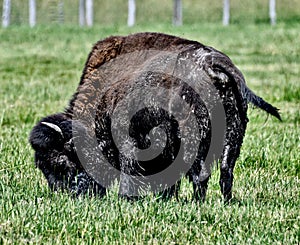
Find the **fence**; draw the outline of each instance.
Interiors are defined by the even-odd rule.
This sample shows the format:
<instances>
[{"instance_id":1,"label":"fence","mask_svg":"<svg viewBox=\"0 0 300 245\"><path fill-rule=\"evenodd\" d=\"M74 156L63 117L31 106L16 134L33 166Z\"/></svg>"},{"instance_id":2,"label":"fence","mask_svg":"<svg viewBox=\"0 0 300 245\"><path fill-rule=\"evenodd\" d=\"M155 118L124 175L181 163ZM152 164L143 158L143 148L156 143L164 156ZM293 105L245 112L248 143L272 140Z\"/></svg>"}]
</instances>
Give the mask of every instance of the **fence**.
<instances>
[{"instance_id":1,"label":"fence","mask_svg":"<svg viewBox=\"0 0 300 245\"><path fill-rule=\"evenodd\" d=\"M2 25L3 27L7 27L11 24L17 25L27 23L32 27L38 24L46 24L54 22L64 24L78 24L81 26L91 26L100 18L94 14L100 11L104 18L113 19L112 15L119 20L110 22L121 24L121 20L125 24L127 18L127 25L132 26L139 23L136 17L137 12L148 14L149 10L155 16L157 12L160 15L168 15L174 25L180 25L185 24L184 17L187 12L187 19L190 18L189 13L193 11L187 8L201 8L205 11L210 12L212 16L218 16L220 24L223 19L223 25L229 25L231 12L238 11L237 5L249 5L249 14L251 14L251 4L246 1L233 1L233 8L232 10L230 0L212 0L208 1L202 0L146 0L148 1L134 0L82 0L75 1L67 0L31 0L27 1L23 0L2 0ZM252 15L256 10L258 15L261 11L262 5L264 9L269 8L269 20L272 25L276 25L276 0L265 0L263 4L256 0L250 0L252 3ZM207 18L203 11L199 11L200 16ZM282 9L282 2L279 0L280 8L280 12ZM162 8L168 9L162 13ZM248 11L244 11L246 17ZM288 0L291 2L298 0ZM103 23L107 21L99 21Z\"/></svg>"}]
</instances>

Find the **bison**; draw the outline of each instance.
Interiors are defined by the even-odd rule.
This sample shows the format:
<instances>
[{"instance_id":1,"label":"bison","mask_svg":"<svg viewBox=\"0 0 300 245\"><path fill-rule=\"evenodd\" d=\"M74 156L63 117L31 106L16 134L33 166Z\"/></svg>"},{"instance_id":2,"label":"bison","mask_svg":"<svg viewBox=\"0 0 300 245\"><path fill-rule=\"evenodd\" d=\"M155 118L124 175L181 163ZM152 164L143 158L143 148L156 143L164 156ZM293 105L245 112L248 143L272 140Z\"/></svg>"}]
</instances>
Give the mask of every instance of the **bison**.
<instances>
[{"instance_id":1,"label":"bison","mask_svg":"<svg viewBox=\"0 0 300 245\"><path fill-rule=\"evenodd\" d=\"M148 190L158 193L165 199L178 194L181 179L184 175L193 183L194 199L204 201L213 163L220 166L220 187L226 203L232 198L233 173L235 164L240 152L248 120L247 115L248 102L281 120L277 109L256 95L246 86L244 77L227 56L214 48L206 46L198 42L160 33L138 33L126 36L112 36L96 43L88 56L78 88L64 112L48 116L40 120L30 133L29 141L35 152L35 164L44 174L51 190L66 190L76 195L88 193L92 195L103 196L115 179L119 180L119 195L131 199L141 195Z\"/></svg>"}]
</instances>

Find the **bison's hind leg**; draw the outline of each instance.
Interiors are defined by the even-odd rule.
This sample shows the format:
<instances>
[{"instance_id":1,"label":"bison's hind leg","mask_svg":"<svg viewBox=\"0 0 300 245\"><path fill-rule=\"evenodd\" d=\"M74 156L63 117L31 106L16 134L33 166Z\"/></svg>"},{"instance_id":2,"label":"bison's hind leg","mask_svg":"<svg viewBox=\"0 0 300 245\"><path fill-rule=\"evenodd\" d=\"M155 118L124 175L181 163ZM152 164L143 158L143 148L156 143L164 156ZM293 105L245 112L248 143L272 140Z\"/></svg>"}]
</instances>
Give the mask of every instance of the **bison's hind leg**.
<instances>
[{"instance_id":1,"label":"bison's hind leg","mask_svg":"<svg viewBox=\"0 0 300 245\"><path fill-rule=\"evenodd\" d=\"M241 144L238 144L234 145L227 145L224 147L221 164L220 167L220 180L219 184L220 184L221 191L223 195L225 203L228 203L232 198L232 188L234 175L233 174L234 166L240 151L240 148Z\"/></svg>"},{"instance_id":2,"label":"bison's hind leg","mask_svg":"<svg viewBox=\"0 0 300 245\"><path fill-rule=\"evenodd\" d=\"M187 174L189 181L193 183L193 198L194 200L204 202L206 197L206 193L208 185L208 180L209 182L210 175L208 175L205 179L201 178L201 165L198 163L194 163L194 164Z\"/></svg>"}]
</instances>

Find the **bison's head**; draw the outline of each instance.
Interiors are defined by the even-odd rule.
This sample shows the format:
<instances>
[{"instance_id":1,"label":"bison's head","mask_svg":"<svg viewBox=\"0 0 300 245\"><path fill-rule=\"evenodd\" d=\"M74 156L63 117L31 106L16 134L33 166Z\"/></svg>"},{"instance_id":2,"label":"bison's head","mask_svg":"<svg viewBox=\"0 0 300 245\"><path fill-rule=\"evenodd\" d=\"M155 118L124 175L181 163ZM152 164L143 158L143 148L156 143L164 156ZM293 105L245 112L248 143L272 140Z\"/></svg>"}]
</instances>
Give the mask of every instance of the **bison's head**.
<instances>
[{"instance_id":1,"label":"bison's head","mask_svg":"<svg viewBox=\"0 0 300 245\"><path fill-rule=\"evenodd\" d=\"M72 131L72 121L66 118L61 114L57 114L55 115L49 116L41 120L33 129L30 134L29 140L35 152L35 164L43 173L48 181L49 187L53 190L67 190L71 188L72 183L75 179L75 177L78 173L83 171L77 156L73 142Z\"/></svg>"},{"instance_id":2,"label":"bison's head","mask_svg":"<svg viewBox=\"0 0 300 245\"><path fill-rule=\"evenodd\" d=\"M75 196L87 193L95 195L102 196L106 193L105 188L98 184L90 177L88 175L82 166L76 152L76 149L74 145L74 136L73 132L85 131L85 127L77 121L70 120L63 113L52 115L42 119L32 130L30 134L29 141L32 147L35 151L35 164L43 173L47 180L51 190L66 190L72 192Z\"/></svg>"}]
</instances>

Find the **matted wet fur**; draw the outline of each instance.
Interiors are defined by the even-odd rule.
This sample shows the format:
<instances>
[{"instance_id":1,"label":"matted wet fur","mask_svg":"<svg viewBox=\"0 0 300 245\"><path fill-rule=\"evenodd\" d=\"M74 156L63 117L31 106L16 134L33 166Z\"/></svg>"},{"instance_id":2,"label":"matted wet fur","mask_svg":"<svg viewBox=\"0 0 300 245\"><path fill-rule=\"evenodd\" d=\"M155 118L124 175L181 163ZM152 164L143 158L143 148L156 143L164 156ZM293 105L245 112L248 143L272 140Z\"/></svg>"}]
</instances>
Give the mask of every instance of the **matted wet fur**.
<instances>
[{"instance_id":1,"label":"matted wet fur","mask_svg":"<svg viewBox=\"0 0 300 245\"><path fill-rule=\"evenodd\" d=\"M48 116L40 120L30 133L29 141L35 151L35 164L44 174L52 190L66 190L78 195L86 193L102 196L106 194L106 188L92 178L86 171L78 157L74 143L74 132L82 131L86 137L96 137L99 145L98 149L86 149L86 153L100 150L110 164L121 172L135 176L145 176L157 173L168 167L177 154L182 139L180 133L179 126L180 122L160 108L154 102L153 107L143 109L132 118L129 134L136 146L141 149L145 149L150 146L148 138L150 131L154 128L159 127L166 132L167 139L164 151L157 157L148 161L136 161L121 153L114 142L111 131L111 117L118 103L129 94L138 97L139 95L134 89L139 88L160 87L172 90L194 108L198 128L201 135L199 148L195 159L186 175L193 184L195 200L204 200L210 174L204 179L200 179L203 163L208 153L211 138L211 127L208 108L203 103L201 97L194 90L178 77L151 71L152 63L157 61L163 52L174 53L179 57L183 57L197 61L202 61L196 65L201 70L199 80L204 80L215 87L222 101L226 118L226 128L220 160L220 188L226 202L232 198L233 170L240 151L248 121L247 114L247 106L249 102L280 119L277 109L256 95L247 87L243 76L226 55L212 48L197 42L159 33L138 33L127 36L112 36L96 43L89 55L77 90L64 112ZM132 179L128 177L120 177L120 195L130 198L131 184ZM161 192L163 197L170 197L178 192L179 181ZM148 56L134 66L130 62L135 59L140 60L138 56L146 51ZM172 100L172 94L158 94L157 96L164 96L168 99ZM92 155L87 157L92 165L95 159ZM78 115L85 120L85 124L77 121ZM188 76L192 71L187 69L182 72ZM130 150L130 145L124 145L123 151ZM191 134L187 141L193 142L194 138ZM151 56L150 50L155 50L155 57ZM205 85L201 84L201 90L205 89ZM117 65L109 65L113 61ZM116 59L122 57L121 61ZM95 110L95 115L91 114Z\"/></svg>"}]
</instances>

